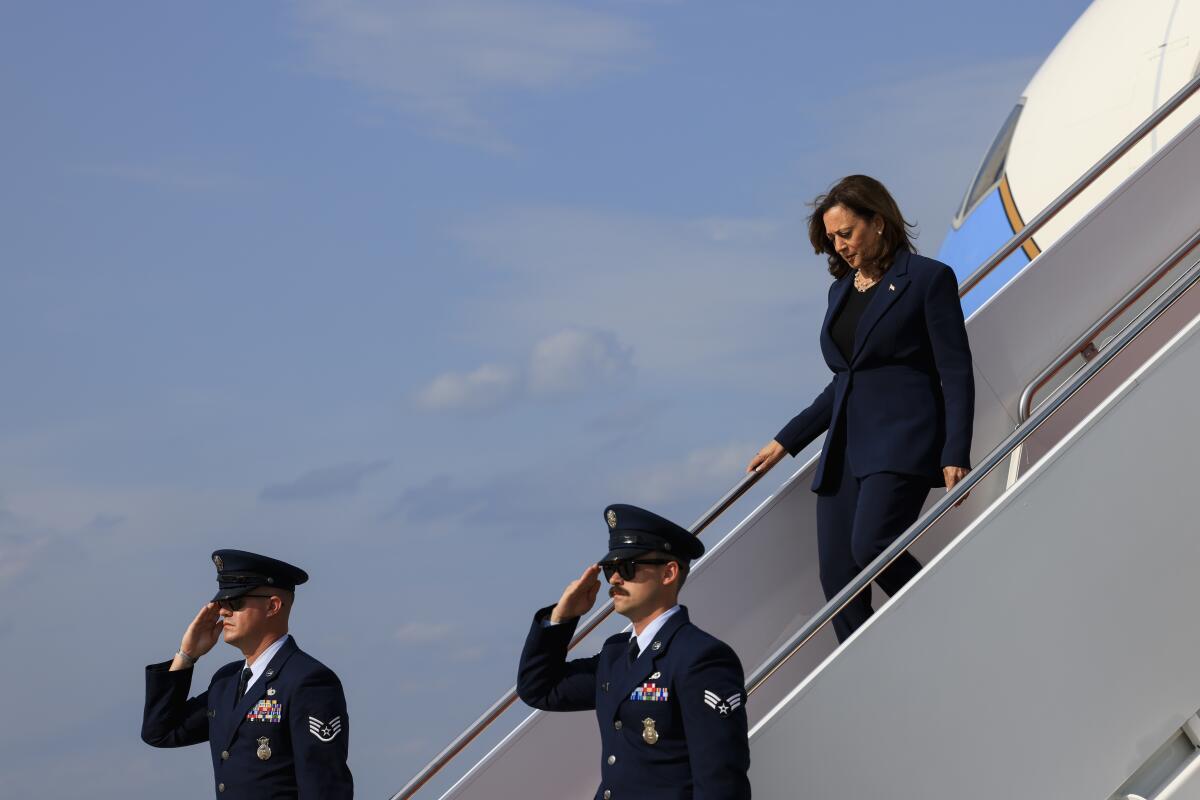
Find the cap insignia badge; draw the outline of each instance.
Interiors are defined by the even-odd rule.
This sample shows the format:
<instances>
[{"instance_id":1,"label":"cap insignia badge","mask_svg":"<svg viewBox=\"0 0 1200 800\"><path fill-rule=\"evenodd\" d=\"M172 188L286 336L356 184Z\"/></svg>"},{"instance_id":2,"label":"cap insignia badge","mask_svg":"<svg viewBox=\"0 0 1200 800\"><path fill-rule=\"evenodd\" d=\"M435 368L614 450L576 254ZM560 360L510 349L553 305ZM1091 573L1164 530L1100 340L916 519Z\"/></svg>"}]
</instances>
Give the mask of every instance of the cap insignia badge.
<instances>
[{"instance_id":1,"label":"cap insignia badge","mask_svg":"<svg viewBox=\"0 0 1200 800\"><path fill-rule=\"evenodd\" d=\"M653 718L648 717L643 720L643 726L642 739L649 745L655 745L659 739L659 734L656 729L655 722Z\"/></svg>"},{"instance_id":2,"label":"cap insignia badge","mask_svg":"<svg viewBox=\"0 0 1200 800\"><path fill-rule=\"evenodd\" d=\"M260 760L266 761L271 757L272 753L269 744L269 737L261 737L257 739L259 746L257 750L257 755Z\"/></svg>"},{"instance_id":3,"label":"cap insignia badge","mask_svg":"<svg viewBox=\"0 0 1200 800\"><path fill-rule=\"evenodd\" d=\"M606 520L608 525L611 529L615 529L617 525L617 516L615 510L609 509L606 514Z\"/></svg>"},{"instance_id":4,"label":"cap insignia badge","mask_svg":"<svg viewBox=\"0 0 1200 800\"><path fill-rule=\"evenodd\" d=\"M218 555L213 555L212 559L218 573L223 571L223 561L222 557Z\"/></svg>"}]
</instances>

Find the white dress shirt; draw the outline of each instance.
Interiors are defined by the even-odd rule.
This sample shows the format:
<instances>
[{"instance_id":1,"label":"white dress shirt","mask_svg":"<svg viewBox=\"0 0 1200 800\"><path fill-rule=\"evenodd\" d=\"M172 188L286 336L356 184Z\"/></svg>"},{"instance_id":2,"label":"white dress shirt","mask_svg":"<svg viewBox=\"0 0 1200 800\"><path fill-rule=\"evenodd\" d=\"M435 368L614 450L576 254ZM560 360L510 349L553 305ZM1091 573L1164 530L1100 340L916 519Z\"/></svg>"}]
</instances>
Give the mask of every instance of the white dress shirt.
<instances>
[{"instance_id":1,"label":"white dress shirt","mask_svg":"<svg viewBox=\"0 0 1200 800\"><path fill-rule=\"evenodd\" d=\"M247 686L247 692L256 682L265 670L272 659L289 638L290 634L285 634L271 644L263 653L258 656L253 664L245 663L244 668L247 666L251 669L252 674Z\"/></svg>"},{"instance_id":2,"label":"white dress shirt","mask_svg":"<svg viewBox=\"0 0 1200 800\"><path fill-rule=\"evenodd\" d=\"M631 632L631 640L636 638L638 642L639 654L644 653L653 642L658 633L672 615L680 610L680 606L677 604L656 618L645 627L640 635L635 635Z\"/></svg>"},{"instance_id":3,"label":"white dress shirt","mask_svg":"<svg viewBox=\"0 0 1200 800\"><path fill-rule=\"evenodd\" d=\"M648 624L643 630L641 635L636 635L631 631L630 640L638 639L639 657L653 642L654 638L671 616L680 610L681 606L676 604ZM550 627L559 623L553 623L548 616L541 620L542 627Z\"/></svg>"}]
</instances>

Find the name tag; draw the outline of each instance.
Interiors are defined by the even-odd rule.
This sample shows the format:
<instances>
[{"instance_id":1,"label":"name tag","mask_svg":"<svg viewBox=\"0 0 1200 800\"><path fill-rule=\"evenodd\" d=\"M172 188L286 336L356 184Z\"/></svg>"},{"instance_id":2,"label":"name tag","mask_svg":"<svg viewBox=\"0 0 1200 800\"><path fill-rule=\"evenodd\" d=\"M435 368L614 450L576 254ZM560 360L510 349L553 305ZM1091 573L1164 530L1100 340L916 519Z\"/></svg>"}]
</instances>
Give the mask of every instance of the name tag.
<instances>
[{"instance_id":1,"label":"name tag","mask_svg":"<svg viewBox=\"0 0 1200 800\"><path fill-rule=\"evenodd\" d=\"M246 718L248 721L257 722L280 723L282 719L282 705L278 700L270 699L265 699L258 702L248 713Z\"/></svg>"},{"instance_id":2,"label":"name tag","mask_svg":"<svg viewBox=\"0 0 1200 800\"><path fill-rule=\"evenodd\" d=\"M669 690L665 687L657 687L655 683L647 682L640 687L634 690L629 699L635 701L660 702L668 701L669 697Z\"/></svg>"}]
</instances>

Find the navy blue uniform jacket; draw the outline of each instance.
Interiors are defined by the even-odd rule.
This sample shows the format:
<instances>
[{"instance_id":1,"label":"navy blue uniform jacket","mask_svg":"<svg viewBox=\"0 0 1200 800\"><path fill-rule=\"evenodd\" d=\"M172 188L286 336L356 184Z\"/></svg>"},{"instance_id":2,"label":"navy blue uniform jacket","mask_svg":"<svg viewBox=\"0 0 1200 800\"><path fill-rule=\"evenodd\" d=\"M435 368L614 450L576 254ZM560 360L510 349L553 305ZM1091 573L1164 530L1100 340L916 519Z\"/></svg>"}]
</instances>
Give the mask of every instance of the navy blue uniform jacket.
<instances>
[{"instance_id":1,"label":"navy blue uniform jacket","mask_svg":"<svg viewBox=\"0 0 1200 800\"><path fill-rule=\"evenodd\" d=\"M619 633L606 640L597 656L566 662L567 649L578 619L545 628L542 622L552 610L552 605L536 613L519 662L518 695L531 707L549 711L596 710L602 742L601 784L596 793L596 800L634 798L641 800L743 800L750 798L748 733L743 669L732 648L691 624L685 607L674 613L631 667L628 662L629 633ZM644 734L651 725L658 739L650 744Z\"/></svg>"},{"instance_id":2,"label":"navy blue uniform jacket","mask_svg":"<svg viewBox=\"0 0 1200 800\"><path fill-rule=\"evenodd\" d=\"M844 442L852 471L857 478L884 471L929 477L932 486L944 486L943 466L969 467L974 407L974 387L972 362L955 275L946 264L899 249L859 321L852 359L848 363L830 335L831 325L853 287L853 270L830 286L827 312L820 333L820 347L834 377L820 395L777 434L775 440L794 456L823 432L829 431L812 487L815 492L827 491L826 479L837 480L837 474L826 476L825 468L831 442Z\"/></svg>"},{"instance_id":3,"label":"navy blue uniform jacket","mask_svg":"<svg viewBox=\"0 0 1200 800\"><path fill-rule=\"evenodd\" d=\"M212 754L215 796L222 799L303 798L353 798L353 780L347 764L349 724L342 686L333 671L299 649L290 635L246 694L234 704L238 680L244 660L225 665L214 674L207 691L188 700L193 669L169 672L170 661L146 667L146 695L142 732L143 741L155 747L179 747L209 741ZM263 737L270 754L265 760L259 756Z\"/></svg>"}]
</instances>

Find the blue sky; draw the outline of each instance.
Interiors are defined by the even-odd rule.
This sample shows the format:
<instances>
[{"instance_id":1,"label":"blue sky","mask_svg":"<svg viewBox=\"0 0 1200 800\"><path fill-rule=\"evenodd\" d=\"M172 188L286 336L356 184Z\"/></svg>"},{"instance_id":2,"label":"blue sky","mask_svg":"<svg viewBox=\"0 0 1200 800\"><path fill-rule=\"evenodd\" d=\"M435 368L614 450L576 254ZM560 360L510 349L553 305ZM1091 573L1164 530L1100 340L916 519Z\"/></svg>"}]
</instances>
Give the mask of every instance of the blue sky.
<instances>
[{"instance_id":1,"label":"blue sky","mask_svg":"<svg viewBox=\"0 0 1200 800\"><path fill-rule=\"evenodd\" d=\"M527 617L603 551L607 502L639 502L687 524L738 477L743 463L828 380L815 343L828 278L802 232L806 202L843 174L865 171L883 179L921 230L920 249L934 254L979 158L1037 66L1087 4L1083 2L760 3L463 1L377 3L304 0L290 4L12 3L0 11L0 95L4 102L0 320L0 638L5 727L0 736L0 777L16 797L210 796L209 760L202 748L153 752L138 740L144 664L170 657L189 618L214 589L210 551L231 546L271 553L305 566L314 578L300 593L293 630L301 645L334 668L346 684L352 721L352 766L363 797L392 792L512 682ZM222 644L198 666L197 685L237 653Z\"/></svg>"}]
</instances>

